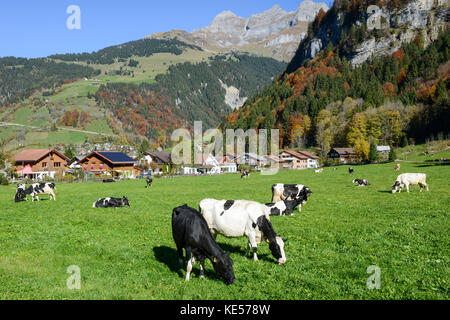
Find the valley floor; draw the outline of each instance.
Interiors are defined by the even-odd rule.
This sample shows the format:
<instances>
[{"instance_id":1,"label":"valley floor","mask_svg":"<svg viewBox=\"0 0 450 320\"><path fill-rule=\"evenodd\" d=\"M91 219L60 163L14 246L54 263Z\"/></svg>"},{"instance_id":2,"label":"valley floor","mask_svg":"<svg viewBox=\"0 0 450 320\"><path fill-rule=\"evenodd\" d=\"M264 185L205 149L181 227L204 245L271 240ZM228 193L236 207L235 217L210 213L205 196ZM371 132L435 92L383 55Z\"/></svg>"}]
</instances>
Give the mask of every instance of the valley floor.
<instances>
[{"instance_id":1,"label":"valley floor","mask_svg":"<svg viewBox=\"0 0 450 320\"><path fill-rule=\"evenodd\" d=\"M145 189L145 181L127 181L110 184L57 184L57 201L48 201L46 196L39 202L13 203L15 185L0 188L0 299L297 299L448 299L449 281L449 244L450 166L402 163L401 172L395 172L392 164L356 166L354 176L348 175L348 167L344 166L335 171L327 167L321 175L310 171L282 171L274 176L253 175L247 179L241 179L239 175L192 177L176 179L155 179L152 189ZM264 242L258 248L260 262L245 258L246 239L228 239L218 235L217 242L233 259L236 282L228 287L215 273L210 262L206 262L206 279L199 279L199 264L195 266L189 284L184 281L185 269L178 266L177 255L171 232L171 214L174 207L185 204L197 208L200 200L207 197L222 199L247 199L265 203L271 200L272 183L301 183L310 187L313 193L303 210L291 217L271 217L276 232L288 240L285 249L288 262L279 267ZM413 187L411 193L391 194L391 187L397 175L406 172L425 172L431 192L419 193L418 187ZM92 208L92 203L102 196L125 196L130 200L131 208L113 209ZM72 265L79 266L81 275L81 290L69 290L67 286L67 268ZM368 290L367 282L372 273L367 273L368 266L377 266L380 271L380 290ZM368 179L372 185L363 189L352 185L352 178Z\"/></svg>"}]
</instances>

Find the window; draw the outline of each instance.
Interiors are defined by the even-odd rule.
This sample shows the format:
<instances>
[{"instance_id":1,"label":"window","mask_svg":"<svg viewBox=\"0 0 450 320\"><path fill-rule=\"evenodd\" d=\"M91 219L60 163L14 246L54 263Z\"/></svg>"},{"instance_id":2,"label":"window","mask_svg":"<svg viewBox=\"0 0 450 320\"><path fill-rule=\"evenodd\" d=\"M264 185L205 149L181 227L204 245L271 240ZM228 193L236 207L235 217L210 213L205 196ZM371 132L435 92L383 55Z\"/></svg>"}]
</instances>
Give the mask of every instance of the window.
<instances>
[{"instance_id":1,"label":"window","mask_svg":"<svg viewBox=\"0 0 450 320\"><path fill-rule=\"evenodd\" d=\"M57 168L61 167L61 163L59 162L55 162L54 165L55 168Z\"/></svg>"},{"instance_id":2,"label":"window","mask_svg":"<svg viewBox=\"0 0 450 320\"><path fill-rule=\"evenodd\" d=\"M42 163L42 168L46 168L47 167L47 163L45 162Z\"/></svg>"}]
</instances>

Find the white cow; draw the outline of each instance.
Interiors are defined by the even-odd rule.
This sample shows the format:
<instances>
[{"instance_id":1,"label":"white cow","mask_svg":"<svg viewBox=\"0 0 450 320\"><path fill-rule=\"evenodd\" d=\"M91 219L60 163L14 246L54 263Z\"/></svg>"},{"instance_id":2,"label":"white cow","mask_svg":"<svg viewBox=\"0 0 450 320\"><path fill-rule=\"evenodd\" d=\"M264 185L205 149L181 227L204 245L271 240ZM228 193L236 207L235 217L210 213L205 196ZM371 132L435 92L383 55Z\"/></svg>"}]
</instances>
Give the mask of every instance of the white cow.
<instances>
[{"instance_id":1,"label":"white cow","mask_svg":"<svg viewBox=\"0 0 450 320\"><path fill-rule=\"evenodd\" d=\"M429 191L428 184L427 186L426 179L426 174L420 173L405 173L398 176L393 186L392 187L392 193L401 192L402 188L406 187L408 194L409 192L409 186L412 185L419 185L420 187L420 191L421 193L423 188L426 188L427 191Z\"/></svg>"},{"instance_id":2,"label":"white cow","mask_svg":"<svg viewBox=\"0 0 450 320\"><path fill-rule=\"evenodd\" d=\"M253 252L253 259L257 262L257 245L264 239L268 244L273 256L278 260L279 264L287 263L284 251L284 244L286 240L276 234L270 221L270 209L264 205L258 202L243 200L226 200L204 199L199 204L200 210L206 221L214 238L219 234L232 238L246 236L248 240L247 256L252 248Z\"/></svg>"}]
</instances>

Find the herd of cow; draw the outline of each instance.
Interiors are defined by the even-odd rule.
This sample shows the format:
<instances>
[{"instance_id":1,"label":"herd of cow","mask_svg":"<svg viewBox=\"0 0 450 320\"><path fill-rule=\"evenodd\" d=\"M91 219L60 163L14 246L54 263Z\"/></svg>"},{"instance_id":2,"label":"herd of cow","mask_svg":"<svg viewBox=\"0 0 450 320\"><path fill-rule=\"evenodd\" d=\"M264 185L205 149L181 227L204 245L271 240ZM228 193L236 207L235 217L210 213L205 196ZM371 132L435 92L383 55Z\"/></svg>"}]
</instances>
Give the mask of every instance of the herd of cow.
<instances>
[{"instance_id":1,"label":"herd of cow","mask_svg":"<svg viewBox=\"0 0 450 320\"><path fill-rule=\"evenodd\" d=\"M267 204L246 200L227 200L203 199L199 204L199 211L186 205L181 206L173 209L172 218L172 233L176 244L179 261L183 265L183 249L185 250L187 263L186 274L186 281L189 281L191 271L196 261L200 261L200 273L202 278L204 273L204 263L207 258L211 261L215 270L224 280L227 285L235 281L233 262L229 254L224 252L216 242L216 235L220 234L228 238L247 237L248 243L246 256L253 251L253 260L257 262L257 245L264 241L268 243L270 251L280 265L285 264L287 260L284 250L284 246L287 240L276 233L270 221L270 216L279 215L292 215L296 207L305 204L312 192L307 186L296 184L274 184L272 188L272 202Z\"/></svg>"},{"instance_id":2,"label":"herd of cow","mask_svg":"<svg viewBox=\"0 0 450 320\"><path fill-rule=\"evenodd\" d=\"M258 202L246 200L227 200L203 199L199 204L199 210L184 205L173 209L172 216L172 233L176 244L179 262L183 264L183 249L185 250L187 263L186 276L186 281L189 281L191 271L196 261L200 262L201 278L204 273L204 263L207 258L211 261L216 272L224 279L225 283L230 284L235 281L233 262L230 256L222 250L215 240L218 233L230 238L247 236L248 242L246 255L253 253L253 260L257 262L257 245L264 241L268 243L270 251L280 265L287 262L284 247L287 240L278 235L275 231L270 221L270 216L293 215L296 208L301 212L302 205L305 205L312 192L309 187L299 184L278 184L272 185L272 202L264 204ZM39 194L50 194L50 200L55 200L55 183L34 183L27 187L25 184L18 184L14 199L16 203L25 200L28 195L34 200L39 201ZM406 173L398 176L392 188L392 193L400 192L404 187L409 192L409 185L420 185L420 191L425 188L429 191L426 181L426 175L421 173ZM119 198L108 197L100 199L93 203L92 207L97 208L131 206L126 196ZM371 184L365 179L354 179L353 183L363 187ZM146 189L152 186L152 179L148 177ZM354 170L350 168L348 173L353 174Z\"/></svg>"}]
</instances>

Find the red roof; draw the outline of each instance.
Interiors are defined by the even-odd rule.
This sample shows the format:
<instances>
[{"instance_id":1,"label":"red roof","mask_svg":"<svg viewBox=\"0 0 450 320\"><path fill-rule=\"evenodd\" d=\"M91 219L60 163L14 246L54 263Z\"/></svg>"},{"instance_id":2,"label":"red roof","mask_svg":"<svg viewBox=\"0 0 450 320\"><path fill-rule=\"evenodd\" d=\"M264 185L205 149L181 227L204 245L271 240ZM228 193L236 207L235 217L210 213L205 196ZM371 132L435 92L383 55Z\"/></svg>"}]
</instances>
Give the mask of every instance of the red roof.
<instances>
[{"instance_id":1,"label":"red roof","mask_svg":"<svg viewBox=\"0 0 450 320\"><path fill-rule=\"evenodd\" d=\"M14 156L14 160L17 162L28 162L37 161L48 155L51 152L55 153L59 156L67 161L68 160L69 160L66 156L55 150L47 149L28 149L20 152Z\"/></svg>"},{"instance_id":2,"label":"red roof","mask_svg":"<svg viewBox=\"0 0 450 320\"><path fill-rule=\"evenodd\" d=\"M307 158L306 156L295 151L291 150L284 150L280 153L283 153L284 152L289 154L299 159L306 160Z\"/></svg>"},{"instance_id":3,"label":"red roof","mask_svg":"<svg viewBox=\"0 0 450 320\"><path fill-rule=\"evenodd\" d=\"M302 154L311 159L319 159L319 157L312 154L306 151L298 151L298 153Z\"/></svg>"}]
</instances>

